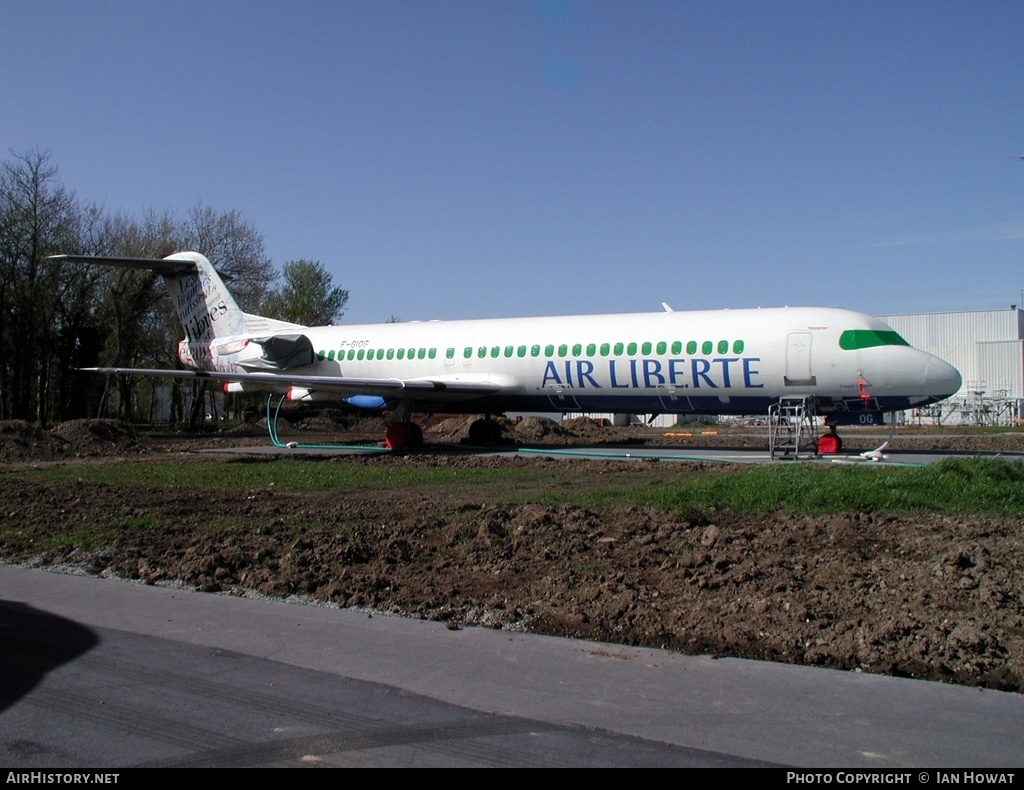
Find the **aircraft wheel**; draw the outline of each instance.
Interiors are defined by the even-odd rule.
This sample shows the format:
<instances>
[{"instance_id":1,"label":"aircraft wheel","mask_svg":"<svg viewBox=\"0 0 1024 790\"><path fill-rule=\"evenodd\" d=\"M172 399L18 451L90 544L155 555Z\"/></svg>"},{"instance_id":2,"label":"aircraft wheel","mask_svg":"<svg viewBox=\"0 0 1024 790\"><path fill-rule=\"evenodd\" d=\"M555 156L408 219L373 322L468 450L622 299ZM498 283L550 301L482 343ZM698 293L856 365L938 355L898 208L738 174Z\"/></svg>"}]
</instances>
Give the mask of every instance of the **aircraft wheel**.
<instances>
[{"instance_id":1,"label":"aircraft wheel","mask_svg":"<svg viewBox=\"0 0 1024 790\"><path fill-rule=\"evenodd\" d=\"M385 435L385 446L393 450L401 450L407 447L415 447L422 446L424 442L422 428L418 424L410 422L396 422L390 424Z\"/></svg>"},{"instance_id":2,"label":"aircraft wheel","mask_svg":"<svg viewBox=\"0 0 1024 790\"><path fill-rule=\"evenodd\" d=\"M477 419L469 426L469 440L471 444L478 445L483 445L496 443L500 438L500 426L496 421L487 419Z\"/></svg>"},{"instance_id":3,"label":"aircraft wheel","mask_svg":"<svg viewBox=\"0 0 1024 790\"><path fill-rule=\"evenodd\" d=\"M385 446L390 449L395 450L399 450L403 449L410 444L411 434L409 427L409 423L396 422L390 424L385 434Z\"/></svg>"}]
</instances>

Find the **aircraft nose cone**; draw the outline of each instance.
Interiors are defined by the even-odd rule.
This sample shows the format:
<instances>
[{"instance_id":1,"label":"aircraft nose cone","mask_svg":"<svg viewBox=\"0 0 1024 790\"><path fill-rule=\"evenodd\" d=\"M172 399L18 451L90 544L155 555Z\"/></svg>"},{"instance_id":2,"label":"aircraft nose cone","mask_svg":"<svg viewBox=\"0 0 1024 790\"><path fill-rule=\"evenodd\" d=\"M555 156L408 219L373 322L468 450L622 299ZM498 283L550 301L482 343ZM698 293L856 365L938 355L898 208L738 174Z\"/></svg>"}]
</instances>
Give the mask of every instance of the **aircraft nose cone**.
<instances>
[{"instance_id":1,"label":"aircraft nose cone","mask_svg":"<svg viewBox=\"0 0 1024 790\"><path fill-rule=\"evenodd\" d=\"M929 360L926 368L925 379L931 394L942 397L949 397L959 390L962 384L962 377L958 370L940 358L932 356Z\"/></svg>"}]
</instances>

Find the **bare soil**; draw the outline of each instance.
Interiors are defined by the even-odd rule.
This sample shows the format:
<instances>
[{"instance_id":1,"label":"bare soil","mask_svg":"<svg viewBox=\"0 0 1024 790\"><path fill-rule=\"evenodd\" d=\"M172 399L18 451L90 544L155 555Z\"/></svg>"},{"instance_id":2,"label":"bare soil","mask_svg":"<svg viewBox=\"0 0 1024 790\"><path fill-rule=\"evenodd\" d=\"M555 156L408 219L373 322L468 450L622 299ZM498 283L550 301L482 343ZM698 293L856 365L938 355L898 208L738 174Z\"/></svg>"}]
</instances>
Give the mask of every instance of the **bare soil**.
<instances>
[{"instance_id":1,"label":"bare soil","mask_svg":"<svg viewBox=\"0 0 1024 790\"><path fill-rule=\"evenodd\" d=\"M586 509L573 506L495 501L458 484L420 489L294 494L239 490L207 495L156 487L39 483L4 474L0 559L43 566L73 565L92 572L156 583L180 582L204 591L292 596L445 621L453 627L480 625L718 655L772 660L1024 691L1024 600L1020 582L1024 561L1020 521L1012 518L851 513L829 516L706 514L689 519L642 509ZM259 428L197 436L144 436L110 421L78 421L46 432L24 423L0 423L0 472L45 464L106 463L127 457L179 462L197 449L268 442ZM581 488L614 474L642 481L707 472L703 464L655 464L567 459L481 457L429 451L417 454L335 458L323 463L540 468L571 468ZM612 429L581 420L558 424L533 418L505 431L509 442L709 444L764 447L764 429ZM903 446L968 450L1022 450L1021 434L983 435L941 429L907 433ZM375 418L348 425L323 415L314 426L292 425L295 437L323 439L322 431L334 427L348 441L378 441L383 421ZM121 525L116 539L87 549L74 545L52 548L53 539L85 524ZM461 418L431 425L426 440L458 443L467 423ZM848 448L876 447L876 436L849 434Z\"/></svg>"}]
</instances>

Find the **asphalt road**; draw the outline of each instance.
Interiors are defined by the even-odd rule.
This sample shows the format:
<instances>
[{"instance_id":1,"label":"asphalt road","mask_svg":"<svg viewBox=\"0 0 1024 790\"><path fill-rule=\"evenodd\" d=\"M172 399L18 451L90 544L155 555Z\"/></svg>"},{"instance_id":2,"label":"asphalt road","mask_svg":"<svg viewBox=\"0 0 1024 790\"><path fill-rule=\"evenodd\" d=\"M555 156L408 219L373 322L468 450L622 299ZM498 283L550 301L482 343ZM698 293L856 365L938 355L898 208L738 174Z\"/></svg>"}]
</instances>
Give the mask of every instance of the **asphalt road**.
<instances>
[{"instance_id":1,"label":"asphalt road","mask_svg":"<svg viewBox=\"0 0 1024 790\"><path fill-rule=\"evenodd\" d=\"M447 630L443 624L284 602L213 595L0 565L0 764L9 768L171 766L718 766L786 765L809 767L1012 767L1024 764L1024 696L934 683L740 660L682 656L666 652L484 629Z\"/></svg>"}]
</instances>

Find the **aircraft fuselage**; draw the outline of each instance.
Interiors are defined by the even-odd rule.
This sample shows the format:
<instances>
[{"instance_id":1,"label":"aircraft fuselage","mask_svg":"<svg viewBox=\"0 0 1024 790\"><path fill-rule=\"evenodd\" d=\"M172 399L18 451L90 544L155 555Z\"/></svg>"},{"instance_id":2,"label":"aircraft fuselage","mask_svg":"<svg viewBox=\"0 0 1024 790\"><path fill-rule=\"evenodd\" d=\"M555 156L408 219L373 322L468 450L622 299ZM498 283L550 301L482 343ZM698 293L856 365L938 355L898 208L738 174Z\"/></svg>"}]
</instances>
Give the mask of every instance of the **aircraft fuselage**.
<instances>
[{"instance_id":1,"label":"aircraft fuselage","mask_svg":"<svg viewBox=\"0 0 1024 790\"><path fill-rule=\"evenodd\" d=\"M395 409L405 420L412 411L582 411L642 413L763 414L783 397L813 398L817 412L890 411L926 406L954 394L961 386L961 375L945 361L912 347L887 325L871 316L838 308L801 307L397 323L309 328L242 312L205 255L184 251L161 260L59 255L64 260L157 271L163 276L186 336L179 346L179 358L194 371L100 368L100 372L156 376L207 378L220 381L228 392L271 391L299 400L341 400L363 407Z\"/></svg>"},{"instance_id":2,"label":"aircraft fuselage","mask_svg":"<svg viewBox=\"0 0 1024 790\"><path fill-rule=\"evenodd\" d=\"M836 308L774 308L660 313L423 322L307 328L302 332L310 341L316 359L301 372L331 378L389 378L410 381L493 383L500 391L480 399L468 398L466 407L498 412L507 410L606 411L730 414L764 414L770 404L785 396L814 396L820 411L861 409L869 399L873 410L886 411L923 406L949 396L961 386L958 372L943 361L909 346L885 324L867 315ZM211 358L206 364L225 373L261 350L251 346L244 351ZM416 404L420 409L440 407L425 397Z\"/></svg>"}]
</instances>

